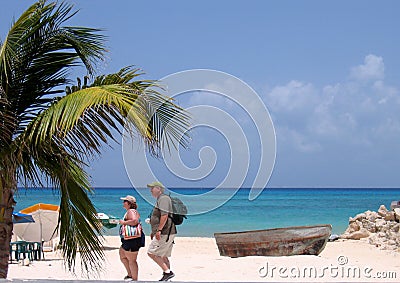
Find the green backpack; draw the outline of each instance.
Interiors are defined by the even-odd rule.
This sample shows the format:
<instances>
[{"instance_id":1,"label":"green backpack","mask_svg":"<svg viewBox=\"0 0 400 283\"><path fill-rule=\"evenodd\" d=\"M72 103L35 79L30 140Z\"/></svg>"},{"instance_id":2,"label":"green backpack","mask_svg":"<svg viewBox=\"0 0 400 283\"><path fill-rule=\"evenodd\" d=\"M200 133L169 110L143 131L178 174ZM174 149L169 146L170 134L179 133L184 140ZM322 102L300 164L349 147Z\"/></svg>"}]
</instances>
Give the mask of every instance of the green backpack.
<instances>
[{"instance_id":1,"label":"green backpack","mask_svg":"<svg viewBox=\"0 0 400 283\"><path fill-rule=\"evenodd\" d=\"M185 204L178 198L169 196L171 200L172 204L172 215L168 216L172 219L172 222L176 225L180 225L183 223L184 219L187 219L187 208Z\"/></svg>"}]
</instances>

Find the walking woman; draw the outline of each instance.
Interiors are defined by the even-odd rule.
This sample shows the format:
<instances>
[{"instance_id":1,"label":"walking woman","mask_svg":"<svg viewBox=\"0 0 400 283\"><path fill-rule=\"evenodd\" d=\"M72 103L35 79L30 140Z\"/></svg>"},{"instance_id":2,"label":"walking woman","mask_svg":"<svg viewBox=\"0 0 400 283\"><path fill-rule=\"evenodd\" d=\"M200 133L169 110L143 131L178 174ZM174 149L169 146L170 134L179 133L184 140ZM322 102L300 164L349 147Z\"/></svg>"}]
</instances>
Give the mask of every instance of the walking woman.
<instances>
[{"instance_id":1,"label":"walking woman","mask_svg":"<svg viewBox=\"0 0 400 283\"><path fill-rule=\"evenodd\" d=\"M119 250L120 259L124 266L127 272L127 276L123 279L126 281L138 281L138 267L137 260L138 252L141 246L141 237L127 240L121 237L122 244ZM123 206L126 210L125 214L124 219L118 222L122 225L127 225L134 226L138 225L140 220L140 216L137 210L137 206L135 197L128 195L125 197L121 197L121 200L123 200Z\"/></svg>"}]
</instances>

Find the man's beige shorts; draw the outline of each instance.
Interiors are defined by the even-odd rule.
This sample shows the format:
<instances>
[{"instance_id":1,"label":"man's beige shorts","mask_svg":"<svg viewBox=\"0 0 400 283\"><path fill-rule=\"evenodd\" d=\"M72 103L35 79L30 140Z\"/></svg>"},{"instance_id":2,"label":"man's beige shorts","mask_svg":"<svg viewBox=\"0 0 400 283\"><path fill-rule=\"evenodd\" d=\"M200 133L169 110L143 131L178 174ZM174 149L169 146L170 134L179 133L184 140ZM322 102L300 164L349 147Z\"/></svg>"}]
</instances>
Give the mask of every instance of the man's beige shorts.
<instances>
[{"instance_id":1,"label":"man's beige shorts","mask_svg":"<svg viewBox=\"0 0 400 283\"><path fill-rule=\"evenodd\" d=\"M175 234L171 234L169 237L168 243L166 240L168 236L169 235L161 235L161 238L159 242L156 238L157 237L153 237L153 239L150 244L148 249L148 253L151 254L162 257L170 257L171 255Z\"/></svg>"}]
</instances>

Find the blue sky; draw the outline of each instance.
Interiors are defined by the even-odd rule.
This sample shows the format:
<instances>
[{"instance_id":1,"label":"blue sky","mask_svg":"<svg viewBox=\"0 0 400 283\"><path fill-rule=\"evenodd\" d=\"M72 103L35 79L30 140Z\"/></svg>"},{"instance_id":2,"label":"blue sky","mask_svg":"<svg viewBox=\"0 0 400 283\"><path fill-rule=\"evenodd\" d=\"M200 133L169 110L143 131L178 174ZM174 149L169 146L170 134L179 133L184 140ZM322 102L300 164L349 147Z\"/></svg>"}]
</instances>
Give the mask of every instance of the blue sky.
<instances>
[{"instance_id":1,"label":"blue sky","mask_svg":"<svg viewBox=\"0 0 400 283\"><path fill-rule=\"evenodd\" d=\"M69 24L102 28L109 39L107 45L109 49L108 60L101 66L99 73L113 72L127 65L136 65L144 70L146 78L159 79L177 72L193 69L211 69L225 72L241 79L255 90L268 109L275 127L277 149L275 165L268 187L399 187L400 142L400 55L399 18L397 14L400 5L398 1L179 1L170 2L86 0L82 1L69 1L81 10ZM192 149L180 155L188 166L199 166L199 149L211 145L217 155L217 166L214 173L195 183L200 186L216 187L227 168L224 150L227 143L220 135L207 129L196 129ZM94 186L131 186L125 170L120 146L113 144L114 149L105 148L102 158L91 163L89 170ZM13 17L17 18L33 1L5 1L0 12L0 35L3 40ZM184 180L164 171L160 160L151 162L158 173L157 177L170 187L191 185ZM226 106L226 101L213 100L213 94L203 94L200 99L217 107ZM248 141L257 140L256 131L245 128ZM231 107L232 115L240 120L241 115L237 107ZM257 167L250 165L248 179L254 178ZM258 147L257 143L250 146L253 156L257 155ZM245 186L251 184L251 180L246 180ZM183 99L182 105L188 102Z\"/></svg>"}]
</instances>

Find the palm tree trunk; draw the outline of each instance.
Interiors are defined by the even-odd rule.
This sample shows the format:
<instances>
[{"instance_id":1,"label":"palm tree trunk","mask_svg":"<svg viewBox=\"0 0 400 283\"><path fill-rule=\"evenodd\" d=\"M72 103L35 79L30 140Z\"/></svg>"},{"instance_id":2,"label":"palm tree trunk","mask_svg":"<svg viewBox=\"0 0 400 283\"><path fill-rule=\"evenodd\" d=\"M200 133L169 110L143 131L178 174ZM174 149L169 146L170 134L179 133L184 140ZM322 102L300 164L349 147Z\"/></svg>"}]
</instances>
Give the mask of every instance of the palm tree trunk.
<instances>
[{"instance_id":1,"label":"palm tree trunk","mask_svg":"<svg viewBox=\"0 0 400 283\"><path fill-rule=\"evenodd\" d=\"M10 170L2 170L0 167L0 278L7 278L8 270L9 252L9 248L12 235L13 226L12 219L12 215L14 207L16 203L13 197L17 184L15 176L15 171L9 175Z\"/></svg>"}]
</instances>

